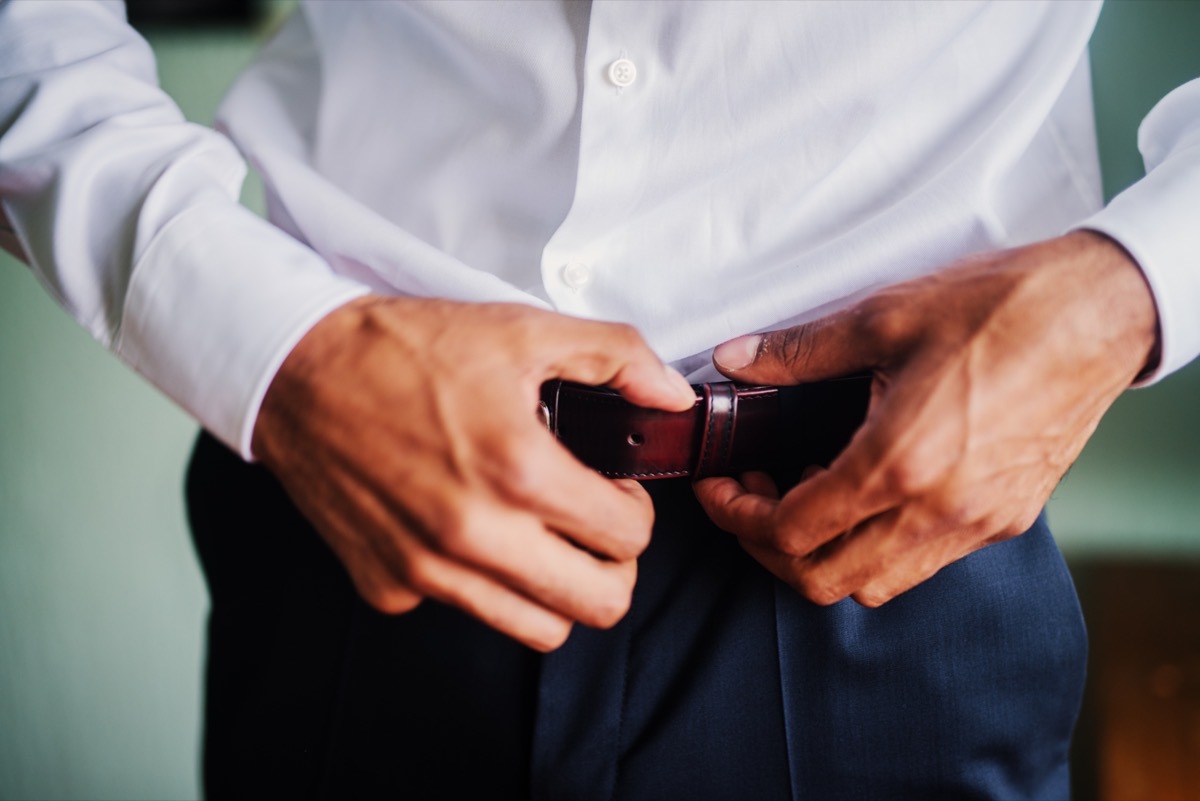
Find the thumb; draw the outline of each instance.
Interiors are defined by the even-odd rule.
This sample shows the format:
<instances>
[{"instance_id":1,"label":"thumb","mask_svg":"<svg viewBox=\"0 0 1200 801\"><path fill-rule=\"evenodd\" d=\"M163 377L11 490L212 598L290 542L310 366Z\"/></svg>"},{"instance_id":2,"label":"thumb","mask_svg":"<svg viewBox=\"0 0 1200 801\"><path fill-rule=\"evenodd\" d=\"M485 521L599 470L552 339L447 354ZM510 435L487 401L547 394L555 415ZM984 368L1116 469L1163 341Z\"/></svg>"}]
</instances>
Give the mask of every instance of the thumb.
<instances>
[{"instance_id":1,"label":"thumb","mask_svg":"<svg viewBox=\"0 0 1200 801\"><path fill-rule=\"evenodd\" d=\"M718 370L726 376L740 382L771 385L789 385L841 376L863 371L876 366L878 359L873 348L866 348L850 314L841 313L790 328L739 337L721 344L714 350L713 361Z\"/></svg>"},{"instance_id":2,"label":"thumb","mask_svg":"<svg viewBox=\"0 0 1200 801\"><path fill-rule=\"evenodd\" d=\"M637 405L669 411L683 411L691 408L696 401L696 393L682 374L662 362L637 331L626 325L556 316L552 319L556 327L548 331L547 349L550 355L546 379L555 377L588 385L606 385Z\"/></svg>"}]
</instances>

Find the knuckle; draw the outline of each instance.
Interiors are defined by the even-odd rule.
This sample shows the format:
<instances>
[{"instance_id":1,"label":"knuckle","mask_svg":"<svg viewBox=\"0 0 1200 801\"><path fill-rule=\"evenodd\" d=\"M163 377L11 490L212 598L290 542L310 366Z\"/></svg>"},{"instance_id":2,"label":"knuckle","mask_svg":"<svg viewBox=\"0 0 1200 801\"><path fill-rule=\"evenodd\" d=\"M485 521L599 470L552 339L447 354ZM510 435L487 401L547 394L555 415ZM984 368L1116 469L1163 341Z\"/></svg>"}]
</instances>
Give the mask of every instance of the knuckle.
<instances>
[{"instance_id":1,"label":"knuckle","mask_svg":"<svg viewBox=\"0 0 1200 801\"><path fill-rule=\"evenodd\" d=\"M770 529L765 532L768 546L779 554L794 559L801 559L808 556L820 546L814 544L805 534L802 524L793 518L777 515L773 521ZM802 565L797 564L798 570ZM807 575L807 569L803 573Z\"/></svg>"},{"instance_id":2,"label":"knuckle","mask_svg":"<svg viewBox=\"0 0 1200 801\"><path fill-rule=\"evenodd\" d=\"M641 556L649 546L652 539L653 522L646 522L648 523L635 531L627 540L628 555L627 559L632 560Z\"/></svg>"},{"instance_id":3,"label":"knuckle","mask_svg":"<svg viewBox=\"0 0 1200 801\"><path fill-rule=\"evenodd\" d=\"M529 645L544 654L553 651L559 648L565 643L569 636L573 625L568 621L562 621L555 624L545 626L535 634L528 638Z\"/></svg>"},{"instance_id":4,"label":"knuckle","mask_svg":"<svg viewBox=\"0 0 1200 801\"><path fill-rule=\"evenodd\" d=\"M1041 508L1032 508L1021 511L1010 525L1007 532L1009 537L1016 536L1023 533L1033 527L1037 522L1041 514Z\"/></svg>"},{"instance_id":5,"label":"knuckle","mask_svg":"<svg viewBox=\"0 0 1200 801\"><path fill-rule=\"evenodd\" d=\"M522 505L526 505L541 498L546 493L546 484L543 472L529 459L525 450L517 447L505 448L505 454L502 458L500 481L504 495L510 500Z\"/></svg>"},{"instance_id":6,"label":"knuckle","mask_svg":"<svg viewBox=\"0 0 1200 801\"><path fill-rule=\"evenodd\" d=\"M422 595L427 595L436 591L437 585L436 573L429 559L418 558L407 561L399 570L406 584L415 592Z\"/></svg>"},{"instance_id":7,"label":"knuckle","mask_svg":"<svg viewBox=\"0 0 1200 801\"><path fill-rule=\"evenodd\" d=\"M1018 528L1019 523L997 512L991 512L983 517L979 522L976 528L976 539L980 542L980 547L1007 539L1019 533L1024 529Z\"/></svg>"},{"instance_id":8,"label":"knuckle","mask_svg":"<svg viewBox=\"0 0 1200 801\"><path fill-rule=\"evenodd\" d=\"M500 314L500 321L505 328L506 334L511 337L513 342L526 349L537 344L542 334L544 322L540 314L533 313L537 310L516 308L505 306Z\"/></svg>"},{"instance_id":9,"label":"knuckle","mask_svg":"<svg viewBox=\"0 0 1200 801\"><path fill-rule=\"evenodd\" d=\"M653 525L652 520L632 522L622 527L619 532L614 532L612 543L608 555L617 560L623 562L635 559L643 553L650 543Z\"/></svg>"},{"instance_id":10,"label":"knuckle","mask_svg":"<svg viewBox=\"0 0 1200 801\"><path fill-rule=\"evenodd\" d=\"M814 345L809 326L799 325L789 328L776 330L765 333L759 343L755 356L755 363L779 365L785 369L795 369L803 366L812 356Z\"/></svg>"},{"instance_id":11,"label":"knuckle","mask_svg":"<svg viewBox=\"0 0 1200 801\"><path fill-rule=\"evenodd\" d=\"M621 345L625 347L638 347L642 345L643 341L642 336L632 324L618 322L610 324L614 339Z\"/></svg>"},{"instance_id":12,"label":"knuckle","mask_svg":"<svg viewBox=\"0 0 1200 801\"><path fill-rule=\"evenodd\" d=\"M1016 522L1005 525L1000 525L995 528L990 530L990 535L983 539L980 547L1004 541L1019 536L1027 529Z\"/></svg>"},{"instance_id":13,"label":"knuckle","mask_svg":"<svg viewBox=\"0 0 1200 801\"><path fill-rule=\"evenodd\" d=\"M986 520L987 515L981 516L975 500L964 493L952 491L943 493L936 498L930 501L935 518L938 522L938 529L960 530L967 527L977 525L981 520Z\"/></svg>"},{"instance_id":14,"label":"knuckle","mask_svg":"<svg viewBox=\"0 0 1200 801\"><path fill-rule=\"evenodd\" d=\"M590 626L601 629L608 629L620 622L628 611L628 604L615 603L606 601L594 610L586 622Z\"/></svg>"},{"instance_id":15,"label":"knuckle","mask_svg":"<svg viewBox=\"0 0 1200 801\"><path fill-rule=\"evenodd\" d=\"M435 550L445 555L459 557L476 554L484 548L487 528L483 513L470 503L464 503L449 516L439 529L433 543ZM421 561L409 567L414 570L425 562Z\"/></svg>"},{"instance_id":16,"label":"knuckle","mask_svg":"<svg viewBox=\"0 0 1200 801\"><path fill-rule=\"evenodd\" d=\"M950 548L927 552L917 557L915 562L913 571L909 577L915 586L931 578L943 568L966 555L961 548Z\"/></svg>"},{"instance_id":17,"label":"knuckle","mask_svg":"<svg viewBox=\"0 0 1200 801\"><path fill-rule=\"evenodd\" d=\"M517 367L541 362L547 351L547 343L566 333L561 328L563 321L556 315L547 316L539 310L527 308L512 308L506 306L503 314L498 320L507 352L513 360L512 364Z\"/></svg>"},{"instance_id":18,"label":"knuckle","mask_svg":"<svg viewBox=\"0 0 1200 801\"><path fill-rule=\"evenodd\" d=\"M637 350L645 347L643 338L636 327L630 324L621 322L603 322L599 331L603 340L607 344L606 351L610 353L627 353L632 350Z\"/></svg>"},{"instance_id":19,"label":"knuckle","mask_svg":"<svg viewBox=\"0 0 1200 801\"><path fill-rule=\"evenodd\" d=\"M881 607L895 597L892 593L875 588L861 590L854 595L855 601L865 608L875 609Z\"/></svg>"},{"instance_id":20,"label":"knuckle","mask_svg":"<svg viewBox=\"0 0 1200 801\"><path fill-rule=\"evenodd\" d=\"M637 558L644 549L637 544L629 536L615 536L601 546L594 547L593 551L613 560L621 562L629 561Z\"/></svg>"},{"instance_id":21,"label":"knuckle","mask_svg":"<svg viewBox=\"0 0 1200 801\"><path fill-rule=\"evenodd\" d=\"M770 344L776 349L781 360L788 364L803 364L809 361L813 353L814 345L814 338L811 333L811 328L807 326L796 326L779 332L777 340Z\"/></svg>"},{"instance_id":22,"label":"knuckle","mask_svg":"<svg viewBox=\"0 0 1200 801\"><path fill-rule=\"evenodd\" d=\"M916 455L899 458L888 465L884 472L884 482L887 488L904 497L914 497L923 494L938 483L941 473L940 467L931 460Z\"/></svg>"},{"instance_id":23,"label":"knuckle","mask_svg":"<svg viewBox=\"0 0 1200 801\"><path fill-rule=\"evenodd\" d=\"M773 548L779 553L791 558L803 558L809 554L811 549L800 539L784 533L776 535L773 539L772 544Z\"/></svg>"},{"instance_id":24,"label":"knuckle","mask_svg":"<svg viewBox=\"0 0 1200 801\"><path fill-rule=\"evenodd\" d=\"M901 343L909 336L909 325L906 317L899 308L884 295L877 295L861 303L856 314L857 330L867 342L886 343Z\"/></svg>"},{"instance_id":25,"label":"knuckle","mask_svg":"<svg viewBox=\"0 0 1200 801\"><path fill-rule=\"evenodd\" d=\"M392 615L399 615L410 611L418 605L421 597L398 586L392 586L377 589L365 595L364 600L372 607L383 614Z\"/></svg>"},{"instance_id":26,"label":"knuckle","mask_svg":"<svg viewBox=\"0 0 1200 801\"><path fill-rule=\"evenodd\" d=\"M803 577L799 579L797 589L806 599L819 606L830 606L840 601L845 597L845 593L841 592L836 588L824 583L820 583Z\"/></svg>"},{"instance_id":27,"label":"knuckle","mask_svg":"<svg viewBox=\"0 0 1200 801\"><path fill-rule=\"evenodd\" d=\"M593 609L590 624L605 629L610 628L618 623L629 611L632 600L632 588L626 591L606 593L597 603Z\"/></svg>"}]
</instances>

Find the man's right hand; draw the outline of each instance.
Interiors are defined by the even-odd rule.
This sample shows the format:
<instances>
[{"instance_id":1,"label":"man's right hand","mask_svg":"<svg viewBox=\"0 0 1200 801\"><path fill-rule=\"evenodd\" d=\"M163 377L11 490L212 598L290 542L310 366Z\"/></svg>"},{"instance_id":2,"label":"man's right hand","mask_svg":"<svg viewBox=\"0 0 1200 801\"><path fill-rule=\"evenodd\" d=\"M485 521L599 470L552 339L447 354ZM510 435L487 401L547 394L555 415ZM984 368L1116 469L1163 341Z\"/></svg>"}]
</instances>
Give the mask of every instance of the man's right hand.
<instances>
[{"instance_id":1,"label":"man's right hand","mask_svg":"<svg viewBox=\"0 0 1200 801\"><path fill-rule=\"evenodd\" d=\"M518 305L482 304L371 296L347 304L320 321L292 351L269 387L256 423L252 447L342 561L363 598L380 611L402 614L429 597L455 606L535 649L549 651L563 644L574 621L601 628L615 624L628 609L636 574L636 558L649 542L653 511L648 495L635 481L608 481L578 462L550 436L535 414L541 383L554 378L611 387L636 404L673 411L690 408L695 396L683 378L660 362L634 329L623 325L586 321Z\"/></svg>"}]
</instances>

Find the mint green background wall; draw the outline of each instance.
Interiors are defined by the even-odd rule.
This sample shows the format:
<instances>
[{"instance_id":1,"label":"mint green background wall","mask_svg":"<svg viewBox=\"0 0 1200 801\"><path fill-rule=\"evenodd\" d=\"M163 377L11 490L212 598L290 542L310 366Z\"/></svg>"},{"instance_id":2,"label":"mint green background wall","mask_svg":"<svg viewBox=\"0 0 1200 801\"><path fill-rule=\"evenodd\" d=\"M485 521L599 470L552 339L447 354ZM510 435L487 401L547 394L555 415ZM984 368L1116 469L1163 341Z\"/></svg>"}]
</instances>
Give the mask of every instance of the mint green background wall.
<instances>
[{"instance_id":1,"label":"mint green background wall","mask_svg":"<svg viewBox=\"0 0 1200 801\"><path fill-rule=\"evenodd\" d=\"M199 795L196 777L200 669L206 597L184 527L180 479L195 425L94 344L45 297L23 267L0 253L0 798L189 798ZM1200 427L1192 421L1200 398L1200 366L1194 366L1150 389L1125 394L1051 500L1051 517L1067 556L1109 554L1133 557L1169 555L1200 559ZM1189 77L1200 75L1200 2L1141 2L1111 3L1104 12L1093 48L1106 187L1110 194L1141 174L1135 143L1136 124L1159 96ZM209 31L152 35L163 83L193 120L208 121L221 93L253 53L256 35ZM245 199L258 206L253 187Z\"/></svg>"},{"instance_id":2,"label":"mint green background wall","mask_svg":"<svg viewBox=\"0 0 1200 801\"><path fill-rule=\"evenodd\" d=\"M1050 504L1051 522L1066 554L1099 553L1200 557L1200 420L1200 364L1196 363L1151 388L1126 393L1114 406L1081 456L1055 493ZM1105 190L1109 197L1143 175L1142 163L1136 148L1136 127L1155 102L1175 86L1200 75L1200 2L1189 0L1127 0L1106 4L1092 43L1094 90ZM1200 197L1195 205L1196 224L1200 226ZM1200 253L1192 268L1200 271ZM1200 314L1200 298L1195 298L1196 314Z\"/></svg>"},{"instance_id":3,"label":"mint green background wall","mask_svg":"<svg viewBox=\"0 0 1200 801\"><path fill-rule=\"evenodd\" d=\"M89 339L41 291L24 267L0 252L0 799L196 799L202 646L207 600L185 527L181 495L182 470L197 429L193 422ZM248 33L203 31L152 35L162 82L191 119L208 122L225 88L253 54L256 37Z\"/></svg>"}]
</instances>

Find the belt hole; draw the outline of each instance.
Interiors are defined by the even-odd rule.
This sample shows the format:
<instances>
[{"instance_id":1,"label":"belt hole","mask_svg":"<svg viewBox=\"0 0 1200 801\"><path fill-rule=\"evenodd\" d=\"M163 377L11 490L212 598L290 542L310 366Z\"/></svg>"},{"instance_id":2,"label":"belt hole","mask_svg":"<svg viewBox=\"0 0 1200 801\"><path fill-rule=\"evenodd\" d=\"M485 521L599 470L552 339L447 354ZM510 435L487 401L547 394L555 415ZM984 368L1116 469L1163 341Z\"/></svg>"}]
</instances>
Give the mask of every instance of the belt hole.
<instances>
[{"instance_id":1,"label":"belt hole","mask_svg":"<svg viewBox=\"0 0 1200 801\"><path fill-rule=\"evenodd\" d=\"M627 435L627 441L629 445L636 447L641 446L644 442L644 437L641 433L633 432Z\"/></svg>"}]
</instances>

